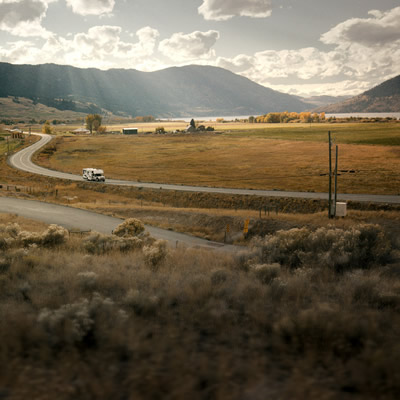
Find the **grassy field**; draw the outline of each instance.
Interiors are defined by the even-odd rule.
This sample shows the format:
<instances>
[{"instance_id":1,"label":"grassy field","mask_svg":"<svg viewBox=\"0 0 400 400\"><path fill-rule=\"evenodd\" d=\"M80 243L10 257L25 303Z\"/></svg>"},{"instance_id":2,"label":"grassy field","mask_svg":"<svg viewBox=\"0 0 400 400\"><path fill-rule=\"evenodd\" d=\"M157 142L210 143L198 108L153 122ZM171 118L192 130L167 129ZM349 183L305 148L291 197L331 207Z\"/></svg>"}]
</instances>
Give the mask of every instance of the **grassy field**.
<instances>
[{"instance_id":1,"label":"grassy field","mask_svg":"<svg viewBox=\"0 0 400 400\"><path fill-rule=\"evenodd\" d=\"M231 135L241 137L265 138L274 139L293 140L298 141L327 142L327 134L330 130L336 144L362 144L377 145L400 146L400 122L391 123L340 123L286 124L245 124L243 129L238 125L236 129L232 128Z\"/></svg>"},{"instance_id":2,"label":"grassy field","mask_svg":"<svg viewBox=\"0 0 400 400\"><path fill-rule=\"evenodd\" d=\"M55 146L49 145L57 151L40 155L36 158L40 164L59 170L80 174L83 167L99 167L105 170L106 177L137 180L148 182L170 183L243 188L310 191L327 191L328 154L327 131L332 129L332 136L339 147L339 193L366 193L399 194L400 158L400 143L400 124L318 124L312 127L299 125L280 127L270 126L252 130L229 130L219 135L212 134L172 135L69 137L58 138Z\"/></svg>"}]
</instances>

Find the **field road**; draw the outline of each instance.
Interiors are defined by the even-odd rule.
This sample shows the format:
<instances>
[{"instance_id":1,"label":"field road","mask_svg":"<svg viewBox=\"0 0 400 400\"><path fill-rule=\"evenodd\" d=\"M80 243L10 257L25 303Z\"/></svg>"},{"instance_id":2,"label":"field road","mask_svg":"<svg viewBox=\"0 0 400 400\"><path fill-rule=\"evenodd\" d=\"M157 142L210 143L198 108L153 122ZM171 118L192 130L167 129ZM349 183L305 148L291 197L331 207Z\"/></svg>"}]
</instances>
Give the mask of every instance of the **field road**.
<instances>
[{"instance_id":1,"label":"field road","mask_svg":"<svg viewBox=\"0 0 400 400\"><path fill-rule=\"evenodd\" d=\"M76 229L83 231L87 231L91 230L106 234L110 234L124 220L89 211L66 206L59 205L37 201L27 200L5 197L0 197L0 213L15 214L23 217L44 222L48 224L56 224L71 230ZM242 247L214 242L180 233L145 225L146 230L155 238L167 240L171 247L178 247L182 246L210 250L215 250L233 253L243 249Z\"/></svg>"},{"instance_id":2,"label":"field road","mask_svg":"<svg viewBox=\"0 0 400 400\"><path fill-rule=\"evenodd\" d=\"M328 199L328 193L304 192L276 191L268 190L258 190L223 188L195 186L188 186L167 184L147 183L132 181L110 179L106 179L106 183L95 183L98 184L103 184L140 187L154 189L160 189L182 191L230 194L247 195L255 195L269 197L282 197L293 198L316 199ZM33 154L52 139L50 135L35 133L35 135L40 135L42 139L33 145L20 151L9 158L9 164L18 169L33 173L52 177L77 181L84 181L81 176L50 170L33 164L31 160ZM400 195L382 195L360 194L338 194L338 201L348 201L367 202L400 204Z\"/></svg>"}]
</instances>

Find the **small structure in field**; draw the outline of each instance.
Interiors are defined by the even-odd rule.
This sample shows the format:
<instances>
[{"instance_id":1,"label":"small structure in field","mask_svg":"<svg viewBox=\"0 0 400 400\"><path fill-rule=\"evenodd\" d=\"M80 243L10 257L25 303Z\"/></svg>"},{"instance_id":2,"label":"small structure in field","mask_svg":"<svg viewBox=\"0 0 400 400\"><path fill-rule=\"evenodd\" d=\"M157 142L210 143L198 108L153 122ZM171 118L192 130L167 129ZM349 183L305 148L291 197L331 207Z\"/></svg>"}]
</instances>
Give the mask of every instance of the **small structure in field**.
<instances>
[{"instance_id":1,"label":"small structure in field","mask_svg":"<svg viewBox=\"0 0 400 400\"><path fill-rule=\"evenodd\" d=\"M70 133L77 134L90 134L90 131L88 129L84 128L78 128L74 130Z\"/></svg>"},{"instance_id":2,"label":"small structure in field","mask_svg":"<svg viewBox=\"0 0 400 400\"><path fill-rule=\"evenodd\" d=\"M138 128L123 128L122 131L123 134L126 135L138 134Z\"/></svg>"},{"instance_id":3,"label":"small structure in field","mask_svg":"<svg viewBox=\"0 0 400 400\"><path fill-rule=\"evenodd\" d=\"M16 139L23 139L23 131L21 129L17 128L9 130L11 134L11 138Z\"/></svg>"},{"instance_id":4,"label":"small structure in field","mask_svg":"<svg viewBox=\"0 0 400 400\"><path fill-rule=\"evenodd\" d=\"M192 133L190 132L195 132L197 131L196 127L192 126L193 125L188 125L185 130L187 131L185 132Z\"/></svg>"}]
</instances>

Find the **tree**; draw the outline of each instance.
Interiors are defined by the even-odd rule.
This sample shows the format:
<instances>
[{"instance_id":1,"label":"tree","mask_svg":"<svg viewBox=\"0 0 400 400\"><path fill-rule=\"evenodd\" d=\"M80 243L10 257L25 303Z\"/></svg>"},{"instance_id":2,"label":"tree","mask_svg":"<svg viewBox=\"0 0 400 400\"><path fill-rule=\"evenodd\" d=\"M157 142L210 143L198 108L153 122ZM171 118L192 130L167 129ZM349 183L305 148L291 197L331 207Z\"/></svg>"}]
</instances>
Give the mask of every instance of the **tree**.
<instances>
[{"instance_id":1,"label":"tree","mask_svg":"<svg viewBox=\"0 0 400 400\"><path fill-rule=\"evenodd\" d=\"M97 114L90 114L88 115L87 115L85 120L87 129L89 130L92 135L93 131L94 130L97 132L100 127L102 122L102 118L101 115Z\"/></svg>"},{"instance_id":2,"label":"tree","mask_svg":"<svg viewBox=\"0 0 400 400\"><path fill-rule=\"evenodd\" d=\"M52 134L52 128L49 121L48 120L46 121L45 122L42 127L42 133L48 134Z\"/></svg>"},{"instance_id":3,"label":"tree","mask_svg":"<svg viewBox=\"0 0 400 400\"><path fill-rule=\"evenodd\" d=\"M194 119L191 119L190 124L191 127L196 128L195 122Z\"/></svg>"}]
</instances>

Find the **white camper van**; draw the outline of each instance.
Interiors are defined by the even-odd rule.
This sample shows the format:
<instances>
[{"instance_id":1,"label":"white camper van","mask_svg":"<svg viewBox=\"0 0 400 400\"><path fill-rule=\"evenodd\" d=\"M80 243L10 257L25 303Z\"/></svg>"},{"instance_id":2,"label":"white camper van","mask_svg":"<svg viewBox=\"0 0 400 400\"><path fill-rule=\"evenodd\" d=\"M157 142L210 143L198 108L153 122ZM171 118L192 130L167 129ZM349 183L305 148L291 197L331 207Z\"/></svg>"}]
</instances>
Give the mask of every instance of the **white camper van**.
<instances>
[{"instance_id":1,"label":"white camper van","mask_svg":"<svg viewBox=\"0 0 400 400\"><path fill-rule=\"evenodd\" d=\"M85 179L89 181L96 181L100 182L100 181L104 182L105 180L104 172L102 169L88 168L84 168L82 173L83 179Z\"/></svg>"}]
</instances>

